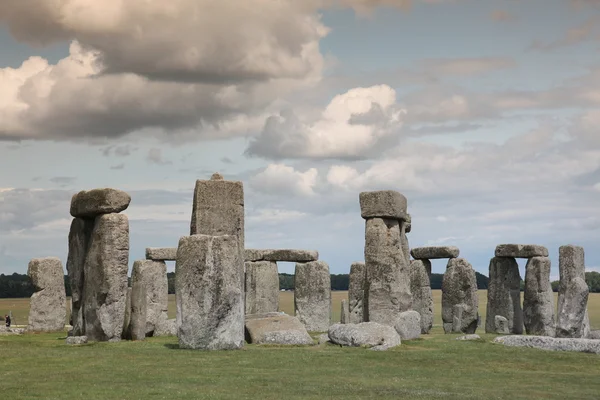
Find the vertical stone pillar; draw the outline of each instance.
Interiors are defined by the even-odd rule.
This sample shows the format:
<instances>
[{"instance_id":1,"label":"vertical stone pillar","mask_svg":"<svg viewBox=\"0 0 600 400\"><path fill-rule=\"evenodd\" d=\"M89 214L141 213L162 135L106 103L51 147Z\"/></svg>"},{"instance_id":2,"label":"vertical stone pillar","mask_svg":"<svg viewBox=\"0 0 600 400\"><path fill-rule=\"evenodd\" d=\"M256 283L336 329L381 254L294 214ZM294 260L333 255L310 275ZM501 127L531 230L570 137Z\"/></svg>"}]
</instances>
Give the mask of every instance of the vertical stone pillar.
<instances>
[{"instance_id":1,"label":"vertical stone pillar","mask_svg":"<svg viewBox=\"0 0 600 400\"><path fill-rule=\"evenodd\" d=\"M145 340L147 328L147 315L148 307L146 286L143 279L139 279L139 275L135 281L132 276L131 304L130 319L130 331L129 333L132 341Z\"/></svg>"},{"instance_id":2,"label":"vertical stone pillar","mask_svg":"<svg viewBox=\"0 0 600 400\"><path fill-rule=\"evenodd\" d=\"M31 295L27 330L34 332L52 332L64 330L66 319L66 298L63 269L60 259L53 257L32 259L28 266L28 274L36 291Z\"/></svg>"},{"instance_id":3,"label":"vertical stone pillar","mask_svg":"<svg viewBox=\"0 0 600 400\"><path fill-rule=\"evenodd\" d=\"M279 311L279 279L277 263L273 261L256 261L254 262L245 262L245 314L259 314Z\"/></svg>"},{"instance_id":4,"label":"vertical stone pillar","mask_svg":"<svg viewBox=\"0 0 600 400\"><path fill-rule=\"evenodd\" d=\"M391 326L394 326L398 317L401 312L410 310L412 306L412 296L410 290L410 271L406 256L403 250L403 243L407 240L402 238L403 224L407 220L406 209L406 198L400 193L393 191L378 191L376 192L363 192L359 195L362 218L366 220L365 235L365 260L366 276L363 315L365 321L376 322Z\"/></svg>"},{"instance_id":5,"label":"vertical stone pillar","mask_svg":"<svg viewBox=\"0 0 600 400\"><path fill-rule=\"evenodd\" d=\"M520 293L520 283L521 279L517 262L515 258L509 257L495 257L491 259L489 267L489 283L487 295L487 307L485 329L486 333L496 333L495 324L495 316L501 316L507 319L509 332L515 334L523 334L523 314L521 306Z\"/></svg>"},{"instance_id":6,"label":"vertical stone pillar","mask_svg":"<svg viewBox=\"0 0 600 400\"><path fill-rule=\"evenodd\" d=\"M349 315L348 300L344 299L341 302L340 324L345 324L349 323Z\"/></svg>"},{"instance_id":7,"label":"vertical stone pillar","mask_svg":"<svg viewBox=\"0 0 600 400\"><path fill-rule=\"evenodd\" d=\"M243 270L244 262L240 252L238 237L229 235L213 236L199 234L180 238L178 247L176 266L176 293L179 348L214 350L237 349L244 345L244 299Z\"/></svg>"},{"instance_id":8,"label":"vertical stone pillar","mask_svg":"<svg viewBox=\"0 0 600 400\"><path fill-rule=\"evenodd\" d=\"M142 260L138 260L134 262L132 273L132 282L139 281L144 285L146 296L146 320L145 335L154 337L156 329L167 321L168 301L168 282L166 265L164 261Z\"/></svg>"},{"instance_id":9,"label":"vertical stone pillar","mask_svg":"<svg viewBox=\"0 0 600 400\"><path fill-rule=\"evenodd\" d=\"M529 259L526 266L525 285L523 307L523 316L526 333L530 335L547 336L554 337L556 332L555 319L554 296L550 281L551 263L549 257L534 257Z\"/></svg>"},{"instance_id":10,"label":"vertical stone pillar","mask_svg":"<svg viewBox=\"0 0 600 400\"><path fill-rule=\"evenodd\" d=\"M427 259L412 260L410 265L411 273L411 292L413 300L412 309L416 311L420 314L421 333L426 335L430 331L433 325L433 299L430 281L431 269L431 262Z\"/></svg>"},{"instance_id":11,"label":"vertical stone pillar","mask_svg":"<svg viewBox=\"0 0 600 400\"><path fill-rule=\"evenodd\" d=\"M349 302L349 323L356 324L364 322L363 312L364 304L364 298L365 272L365 262L355 262L351 264L349 279L349 288L348 292Z\"/></svg>"},{"instance_id":12,"label":"vertical stone pillar","mask_svg":"<svg viewBox=\"0 0 600 400\"><path fill-rule=\"evenodd\" d=\"M587 314L587 304L589 293L589 288L585 280L585 269L584 250L581 246L567 245L559 247L559 268L560 280L558 298L558 307L556 331L556 337L579 338L586 337L589 333L589 318Z\"/></svg>"},{"instance_id":13,"label":"vertical stone pillar","mask_svg":"<svg viewBox=\"0 0 600 400\"><path fill-rule=\"evenodd\" d=\"M295 272L295 282L294 299L295 315L305 326L308 331L321 332L327 331L331 323L331 278L328 264L322 261L315 261L306 263L296 263Z\"/></svg>"},{"instance_id":14,"label":"vertical stone pillar","mask_svg":"<svg viewBox=\"0 0 600 400\"><path fill-rule=\"evenodd\" d=\"M475 333L478 322L478 304L476 275L470 263L462 258L453 258L449 260L442 284L442 314L443 326L445 333L460 332L467 334Z\"/></svg>"},{"instance_id":15,"label":"vertical stone pillar","mask_svg":"<svg viewBox=\"0 0 600 400\"><path fill-rule=\"evenodd\" d=\"M71 285L72 303L71 317L73 329L73 336L84 336L83 305L84 271L85 261L94 225L94 219L73 218L68 238L68 245L69 249L66 267Z\"/></svg>"}]
</instances>

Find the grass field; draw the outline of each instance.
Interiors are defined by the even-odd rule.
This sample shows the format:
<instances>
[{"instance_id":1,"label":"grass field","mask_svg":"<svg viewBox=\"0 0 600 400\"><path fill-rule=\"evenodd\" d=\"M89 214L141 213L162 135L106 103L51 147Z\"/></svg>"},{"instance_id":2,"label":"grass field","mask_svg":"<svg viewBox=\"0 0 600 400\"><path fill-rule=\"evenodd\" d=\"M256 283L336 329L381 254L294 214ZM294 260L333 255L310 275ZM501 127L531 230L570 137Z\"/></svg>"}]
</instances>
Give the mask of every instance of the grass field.
<instances>
[{"instance_id":1,"label":"grass field","mask_svg":"<svg viewBox=\"0 0 600 400\"><path fill-rule=\"evenodd\" d=\"M179 350L176 337L149 338L141 342L95 343L82 346L67 346L64 341L65 334L35 334L19 336L0 336L0 377L3 393L7 398L24 399L277 399L381 398L386 399L597 399L600 395L600 356L591 354L551 352L532 349L510 348L490 343L495 336L478 332L484 340L473 342L454 341L455 335L444 335L439 325L440 291L435 291L436 326L431 334L414 341L404 341L401 346L386 352L375 352L360 348L342 348L331 344L311 347L246 346L243 350L215 352ZM19 323L26 321L28 300L0 299L0 313L6 313L10 308ZM598 328L600 324L600 294L590 297L589 311L592 325ZM290 314L293 310L293 293L283 292L281 296L281 309ZM340 302L347 292L333 292L334 319L339 319ZM485 313L485 292L481 292L480 310ZM174 313L174 301L170 298L170 313Z\"/></svg>"}]
</instances>

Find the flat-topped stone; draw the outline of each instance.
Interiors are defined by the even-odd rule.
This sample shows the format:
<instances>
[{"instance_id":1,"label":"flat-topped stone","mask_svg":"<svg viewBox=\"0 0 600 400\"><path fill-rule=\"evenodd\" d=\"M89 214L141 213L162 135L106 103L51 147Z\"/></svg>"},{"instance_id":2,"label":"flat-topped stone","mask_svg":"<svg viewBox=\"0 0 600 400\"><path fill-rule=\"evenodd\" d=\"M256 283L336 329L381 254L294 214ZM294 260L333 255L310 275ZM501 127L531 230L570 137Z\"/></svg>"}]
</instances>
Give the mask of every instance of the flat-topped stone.
<instances>
[{"instance_id":1,"label":"flat-topped stone","mask_svg":"<svg viewBox=\"0 0 600 400\"><path fill-rule=\"evenodd\" d=\"M273 261L278 262L306 262L317 261L319 256L318 251L313 250L291 249L245 249L245 261Z\"/></svg>"},{"instance_id":2,"label":"flat-topped stone","mask_svg":"<svg viewBox=\"0 0 600 400\"><path fill-rule=\"evenodd\" d=\"M177 249L176 247L170 247L166 248L146 248L146 259L150 260L159 261L176 261Z\"/></svg>"},{"instance_id":3,"label":"flat-topped stone","mask_svg":"<svg viewBox=\"0 0 600 400\"><path fill-rule=\"evenodd\" d=\"M357 324L335 324L330 327L328 331L328 335L331 342L343 346L351 346L358 347L362 346L369 347L375 350L386 350L401 344L401 337L393 327L373 322L364 322Z\"/></svg>"},{"instance_id":4,"label":"flat-topped stone","mask_svg":"<svg viewBox=\"0 0 600 400\"><path fill-rule=\"evenodd\" d=\"M496 257L528 258L537 257L547 257L549 253L547 248L543 246L539 245L531 245L509 244L501 244L496 247L495 252Z\"/></svg>"},{"instance_id":5,"label":"flat-topped stone","mask_svg":"<svg viewBox=\"0 0 600 400\"><path fill-rule=\"evenodd\" d=\"M414 259L436 259L457 258L460 252L459 248L454 246L428 246L424 247L418 247L411 249L411 254Z\"/></svg>"},{"instance_id":6,"label":"flat-topped stone","mask_svg":"<svg viewBox=\"0 0 600 400\"><path fill-rule=\"evenodd\" d=\"M359 199L361 211L361 217L365 219L374 218L385 218L401 220L408 220L409 218L407 214L407 198L397 191L388 190L384 191L360 192Z\"/></svg>"},{"instance_id":7,"label":"flat-topped stone","mask_svg":"<svg viewBox=\"0 0 600 400\"><path fill-rule=\"evenodd\" d=\"M125 210L129 206L131 199L130 195L123 191L110 188L99 188L86 191L80 191L72 197L70 210L70 214L76 218L93 218L101 214L118 213Z\"/></svg>"}]
</instances>

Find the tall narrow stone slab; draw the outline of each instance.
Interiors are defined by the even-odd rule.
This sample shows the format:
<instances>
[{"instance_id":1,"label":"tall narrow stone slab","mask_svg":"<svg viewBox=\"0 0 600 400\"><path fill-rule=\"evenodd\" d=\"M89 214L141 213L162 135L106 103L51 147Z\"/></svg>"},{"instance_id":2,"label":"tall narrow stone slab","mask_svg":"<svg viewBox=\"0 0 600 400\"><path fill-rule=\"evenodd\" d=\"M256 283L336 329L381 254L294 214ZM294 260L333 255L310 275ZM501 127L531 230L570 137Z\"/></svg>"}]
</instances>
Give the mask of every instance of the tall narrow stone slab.
<instances>
[{"instance_id":1,"label":"tall narrow stone slab","mask_svg":"<svg viewBox=\"0 0 600 400\"><path fill-rule=\"evenodd\" d=\"M305 326L308 331L322 332L327 331L331 323L331 280L328 264L322 261L315 261L306 263L297 263L295 269L295 284L294 297L295 315Z\"/></svg>"},{"instance_id":2,"label":"tall narrow stone slab","mask_svg":"<svg viewBox=\"0 0 600 400\"><path fill-rule=\"evenodd\" d=\"M409 241L406 235L406 233L408 233L406 229L407 229L408 224L404 221L400 221L400 238L402 251L403 257L404 255L406 265L410 266L410 248Z\"/></svg>"},{"instance_id":3,"label":"tall narrow stone slab","mask_svg":"<svg viewBox=\"0 0 600 400\"><path fill-rule=\"evenodd\" d=\"M356 324L364 322L363 316L365 275L365 262L355 262L351 264L349 279L348 301L349 309L349 323Z\"/></svg>"},{"instance_id":4,"label":"tall narrow stone slab","mask_svg":"<svg viewBox=\"0 0 600 400\"><path fill-rule=\"evenodd\" d=\"M131 338L130 324L131 320L131 295L132 289L130 286L127 290L126 297L125 314L123 324L122 334L121 338L125 340L130 340Z\"/></svg>"},{"instance_id":5,"label":"tall narrow stone slab","mask_svg":"<svg viewBox=\"0 0 600 400\"><path fill-rule=\"evenodd\" d=\"M556 336L566 338L583 338L589 330L589 321L587 315L587 304L589 293L589 288L585 280L585 267L584 250L581 246L568 245L559 247L559 270L560 280L558 298L558 306L556 330Z\"/></svg>"},{"instance_id":6,"label":"tall narrow stone slab","mask_svg":"<svg viewBox=\"0 0 600 400\"><path fill-rule=\"evenodd\" d=\"M239 237L239 245L243 261L244 245L244 195L242 182L236 181L225 181L220 174L214 174L210 180L197 180L194 192L192 215L190 231L191 235L199 234L215 236L228 235Z\"/></svg>"},{"instance_id":7,"label":"tall narrow stone slab","mask_svg":"<svg viewBox=\"0 0 600 400\"><path fill-rule=\"evenodd\" d=\"M55 257L49 257L47 258L38 258L31 260L28 266L28 274L36 291L31 297L30 302L30 313L29 313L27 330L34 332L47 332L60 331L64 330L66 319L66 296L64 282L64 275L61 260Z\"/></svg>"},{"instance_id":8,"label":"tall narrow stone slab","mask_svg":"<svg viewBox=\"0 0 600 400\"><path fill-rule=\"evenodd\" d=\"M521 307L520 292L520 285L521 279L517 262L514 258L508 257L495 257L491 259L489 266L489 282L487 294L487 307L485 329L486 333L496 333L494 317L499 316L506 318L509 332L515 334L523 334L523 312Z\"/></svg>"},{"instance_id":9,"label":"tall narrow stone slab","mask_svg":"<svg viewBox=\"0 0 600 400\"><path fill-rule=\"evenodd\" d=\"M168 318L167 314L168 308L168 288L167 269L164 261L143 260L139 260L134 262L132 273L132 284L139 281L143 284L146 295L146 318L145 332L146 336L154 336L157 327L166 322Z\"/></svg>"},{"instance_id":10,"label":"tall narrow stone slab","mask_svg":"<svg viewBox=\"0 0 600 400\"><path fill-rule=\"evenodd\" d=\"M341 302L341 306L340 323L345 324L349 323L349 315L348 300L344 299Z\"/></svg>"},{"instance_id":11,"label":"tall narrow stone slab","mask_svg":"<svg viewBox=\"0 0 600 400\"><path fill-rule=\"evenodd\" d=\"M412 298L410 290L410 272L402 249L400 224L398 220L375 218L366 219L365 242L365 255L366 277L364 307L364 320L393 326L400 312L411 310L412 304Z\"/></svg>"},{"instance_id":12,"label":"tall narrow stone slab","mask_svg":"<svg viewBox=\"0 0 600 400\"><path fill-rule=\"evenodd\" d=\"M132 286L130 302L131 306L130 317L130 334L131 340L137 341L145 339L146 333L148 304L147 299L147 292L144 280L138 278L135 281L132 277Z\"/></svg>"},{"instance_id":13,"label":"tall narrow stone slab","mask_svg":"<svg viewBox=\"0 0 600 400\"><path fill-rule=\"evenodd\" d=\"M125 311L127 288L127 278L129 255L129 224L127 216L122 214L105 214L96 218L85 263L84 270L83 315L86 335L90 341L115 341L121 339Z\"/></svg>"},{"instance_id":14,"label":"tall narrow stone slab","mask_svg":"<svg viewBox=\"0 0 600 400\"><path fill-rule=\"evenodd\" d=\"M534 335L554 337L556 332L555 319L554 296L550 281L551 263L549 257L534 257L529 260L526 266L525 285L523 307L523 315L525 328L527 335Z\"/></svg>"},{"instance_id":15,"label":"tall narrow stone slab","mask_svg":"<svg viewBox=\"0 0 600 400\"><path fill-rule=\"evenodd\" d=\"M245 314L260 314L272 312L277 312L279 309L279 279L277 263L272 261L258 261L254 262L245 262Z\"/></svg>"},{"instance_id":16,"label":"tall narrow stone slab","mask_svg":"<svg viewBox=\"0 0 600 400\"><path fill-rule=\"evenodd\" d=\"M242 347L244 342L244 264L237 237L228 235L219 236L193 235L180 238L176 264L176 293L179 348L211 350L237 349Z\"/></svg>"},{"instance_id":17,"label":"tall narrow stone slab","mask_svg":"<svg viewBox=\"0 0 600 400\"><path fill-rule=\"evenodd\" d=\"M431 267L431 261L424 259L422 260L413 260L410 265L411 275L411 290L413 301L412 308L420 314L421 334L428 334L433 325L433 300L430 281Z\"/></svg>"},{"instance_id":18,"label":"tall narrow stone slab","mask_svg":"<svg viewBox=\"0 0 600 400\"><path fill-rule=\"evenodd\" d=\"M442 284L442 315L443 325L445 333L458 332L469 334L475 333L478 321L478 303L476 275L471 265L465 259L459 258L454 258L449 260Z\"/></svg>"},{"instance_id":19,"label":"tall narrow stone slab","mask_svg":"<svg viewBox=\"0 0 600 400\"><path fill-rule=\"evenodd\" d=\"M74 218L72 221L68 238L68 257L66 265L71 286L72 300L71 320L73 328L73 336L84 336L83 303L84 279L84 265L94 226L94 220L90 219Z\"/></svg>"}]
</instances>

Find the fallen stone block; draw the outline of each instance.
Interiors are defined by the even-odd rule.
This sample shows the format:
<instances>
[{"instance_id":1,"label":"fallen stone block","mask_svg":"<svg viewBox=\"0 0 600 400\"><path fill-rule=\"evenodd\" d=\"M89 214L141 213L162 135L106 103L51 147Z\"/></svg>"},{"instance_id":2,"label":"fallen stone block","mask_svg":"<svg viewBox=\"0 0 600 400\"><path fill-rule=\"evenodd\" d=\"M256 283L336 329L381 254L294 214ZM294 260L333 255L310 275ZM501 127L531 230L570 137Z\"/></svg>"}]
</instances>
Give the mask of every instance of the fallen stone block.
<instances>
[{"instance_id":1,"label":"fallen stone block","mask_svg":"<svg viewBox=\"0 0 600 400\"><path fill-rule=\"evenodd\" d=\"M577 338L555 338L544 336L514 335L512 336L504 336L495 338L493 342L502 344L506 346L535 348L552 351L567 351L600 354L600 340L585 339Z\"/></svg>"},{"instance_id":2,"label":"fallen stone block","mask_svg":"<svg viewBox=\"0 0 600 400\"><path fill-rule=\"evenodd\" d=\"M171 248L146 248L146 259L150 260L159 261L176 261L177 247Z\"/></svg>"},{"instance_id":3,"label":"fallen stone block","mask_svg":"<svg viewBox=\"0 0 600 400\"><path fill-rule=\"evenodd\" d=\"M375 218L379 218L401 220L406 220L410 217L407 216L407 198L397 191L387 190L385 191L381 191L361 192L359 195L359 200L361 211L361 217L364 219Z\"/></svg>"},{"instance_id":4,"label":"fallen stone block","mask_svg":"<svg viewBox=\"0 0 600 400\"><path fill-rule=\"evenodd\" d=\"M496 257L528 258L537 257L547 257L549 253L547 248L543 246L539 245L532 245L510 244L501 244L496 247L495 252Z\"/></svg>"},{"instance_id":5,"label":"fallen stone block","mask_svg":"<svg viewBox=\"0 0 600 400\"><path fill-rule=\"evenodd\" d=\"M281 313L266 313L264 314L256 314L246 315L245 322L245 328L249 339L249 343L258 344L298 345L313 345L314 341L308 333L304 325L295 317Z\"/></svg>"},{"instance_id":6,"label":"fallen stone block","mask_svg":"<svg viewBox=\"0 0 600 400\"><path fill-rule=\"evenodd\" d=\"M455 340L464 341L472 341L481 340L481 338L479 335L475 334L468 334L470 335L465 335L457 337Z\"/></svg>"},{"instance_id":7,"label":"fallen stone block","mask_svg":"<svg viewBox=\"0 0 600 400\"><path fill-rule=\"evenodd\" d=\"M364 322L359 324L335 324L330 327L328 331L328 335L331 342L339 345L359 347L363 346L373 348L377 350L386 350L401 344L401 337L393 327L373 322Z\"/></svg>"},{"instance_id":8,"label":"fallen stone block","mask_svg":"<svg viewBox=\"0 0 600 400\"><path fill-rule=\"evenodd\" d=\"M428 246L426 247L417 247L410 250L411 254L414 259L428 259L426 260L435 259L442 259L457 258L460 252L459 248L454 246Z\"/></svg>"},{"instance_id":9,"label":"fallen stone block","mask_svg":"<svg viewBox=\"0 0 600 400\"><path fill-rule=\"evenodd\" d=\"M421 319L420 314L416 311L410 310L412 311L406 311L399 314L398 320L395 325L395 328L402 340L408 340L419 339L421 332Z\"/></svg>"},{"instance_id":10,"label":"fallen stone block","mask_svg":"<svg viewBox=\"0 0 600 400\"><path fill-rule=\"evenodd\" d=\"M130 205L131 197L125 192L120 190L109 188L100 188L87 191L81 191L73 196L71 201L70 214L76 218L93 218L102 214L117 213L124 211Z\"/></svg>"},{"instance_id":11,"label":"fallen stone block","mask_svg":"<svg viewBox=\"0 0 600 400\"><path fill-rule=\"evenodd\" d=\"M88 343L88 337L86 336L70 336L66 338L66 344L69 345L79 345Z\"/></svg>"}]
</instances>

